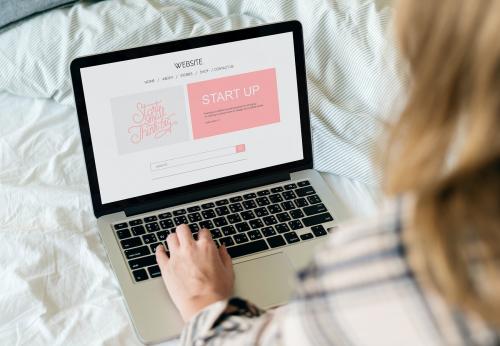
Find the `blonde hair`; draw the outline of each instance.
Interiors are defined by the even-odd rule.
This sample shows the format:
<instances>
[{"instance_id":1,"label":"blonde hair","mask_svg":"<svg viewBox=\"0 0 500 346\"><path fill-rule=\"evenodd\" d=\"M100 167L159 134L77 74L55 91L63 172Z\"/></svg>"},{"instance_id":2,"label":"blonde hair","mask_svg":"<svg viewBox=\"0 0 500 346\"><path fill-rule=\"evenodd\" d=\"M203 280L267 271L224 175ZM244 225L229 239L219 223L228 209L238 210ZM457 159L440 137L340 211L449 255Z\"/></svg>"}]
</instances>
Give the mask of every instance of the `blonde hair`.
<instances>
[{"instance_id":1,"label":"blonde hair","mask_svg":"<svg viewBox=\"0 0 500 346\"><path fill-rule=\"evenodd\" d=\"M449 303L477 314L487 322L500 326L500 92L500 0L401 0L396 11L398 40L402 54L408 65L410 80L408 99L400 118L390 132L387 155L387 191L393 195L411 191L416 197L416 206L406 234L410 256L418 270Z\"/></svg>"}]
</instances>

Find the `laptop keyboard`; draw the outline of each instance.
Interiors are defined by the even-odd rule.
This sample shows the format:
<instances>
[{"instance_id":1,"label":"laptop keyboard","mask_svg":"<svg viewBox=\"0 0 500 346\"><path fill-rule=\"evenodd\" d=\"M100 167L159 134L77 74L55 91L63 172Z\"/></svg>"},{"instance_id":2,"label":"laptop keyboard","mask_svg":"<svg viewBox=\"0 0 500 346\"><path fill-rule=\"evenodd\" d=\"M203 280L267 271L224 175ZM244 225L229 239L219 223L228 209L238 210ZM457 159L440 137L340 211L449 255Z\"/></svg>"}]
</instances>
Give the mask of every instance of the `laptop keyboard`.
<instances>
[{"instance_id":1,"label":"laptop keyboard","mask_svg":"<svg viewBox=\"0 0 500 346\"><path fill-rule=\"evenodd\" d=\"M208 203L192 206L141 218L124 221L113 225L124 255L136 282L162 276L154 255L157 246L163 244L169 250L166 241L167 235L174 232L179 224L188 224L196 240L200 228L208 228L217 246L225 245L231 257L235 258L328 235L322 224L334 220L309 182L305 180L241 195ZM304 228L308 229L307 233L302 232ZM300 236L295 232L299 230L301 234Z\"/></svg>"}]
</instances>

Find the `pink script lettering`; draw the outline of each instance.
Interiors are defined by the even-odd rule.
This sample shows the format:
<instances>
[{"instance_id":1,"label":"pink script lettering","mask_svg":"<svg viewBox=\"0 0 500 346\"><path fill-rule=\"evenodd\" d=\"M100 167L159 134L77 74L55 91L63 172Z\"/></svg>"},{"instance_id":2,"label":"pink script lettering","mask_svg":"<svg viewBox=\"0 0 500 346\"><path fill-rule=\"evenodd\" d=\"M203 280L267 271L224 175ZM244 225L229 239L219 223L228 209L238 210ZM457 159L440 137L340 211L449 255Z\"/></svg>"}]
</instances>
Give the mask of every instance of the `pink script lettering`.
<instances>
[{"instance_id":1,"label":"pink script lettering","mask_svg":"<svg viewBox=\"0 0 500 346\"><path fill-rule=\"evenodd\" d=\"M171 118L175 116L175 113L167 113L163 104L162 101L157 101L150 104L146 104L139 102L136 106L137 112L132 114L132 120L133 124L128 128L128 132L131 136L130 137L131 142L135 144L141 143L145 137L161 138L166 135L171 135L173 128L179 123Z\"/></svg>"}]
</instances>

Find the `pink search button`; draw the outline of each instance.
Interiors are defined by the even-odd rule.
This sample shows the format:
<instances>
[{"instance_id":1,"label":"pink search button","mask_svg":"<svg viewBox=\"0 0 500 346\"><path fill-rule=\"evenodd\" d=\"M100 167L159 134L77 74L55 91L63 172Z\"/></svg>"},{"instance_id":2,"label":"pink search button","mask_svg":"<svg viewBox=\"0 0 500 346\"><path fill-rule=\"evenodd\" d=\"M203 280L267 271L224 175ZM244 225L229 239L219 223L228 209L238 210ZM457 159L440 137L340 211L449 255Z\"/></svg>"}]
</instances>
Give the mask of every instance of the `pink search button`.
<instances>
[{"instance_id":1,"label":"pink search button","mask_svg":"<svg viewBox=\"0 0 500 346\"><path fill-rule=\"evenodd\" d=\"M235 146L236 153L241 153L246 151L246 149L245 144L240 144Z\"/></svg>"}]
</instances>

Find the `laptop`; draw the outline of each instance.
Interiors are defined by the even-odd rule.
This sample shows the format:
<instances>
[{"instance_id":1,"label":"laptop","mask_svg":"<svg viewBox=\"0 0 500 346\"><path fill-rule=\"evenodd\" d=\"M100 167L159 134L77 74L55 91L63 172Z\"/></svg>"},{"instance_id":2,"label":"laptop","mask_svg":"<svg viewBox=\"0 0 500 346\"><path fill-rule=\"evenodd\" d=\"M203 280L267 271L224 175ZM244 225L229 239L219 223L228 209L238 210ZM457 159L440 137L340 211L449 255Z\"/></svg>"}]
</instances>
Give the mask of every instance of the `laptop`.
<instances>
[{"instance_id":1,"label":"laptop","mask_svg":"<svg viewBox=\"0 0 500 346\"><path fill-rule=\"evenodd\" d=\"M312 169L313 163L302 29L298 21L289 21L78 58L71 62L71 73L92 202L101 238L124 297L129 315L139 339L146 344L178 337L183 323L163 284L153 251L180 224L188 224L195 239L201 227L210 229L216 246L225 245L233 260L236 277L235 295L249 299L264 309L287 303L292 291L293 274L307 265L319 244L325 240L328 232L343 216L336 213L336 201L319 173Z\"/></svg>"}]
</instances>

